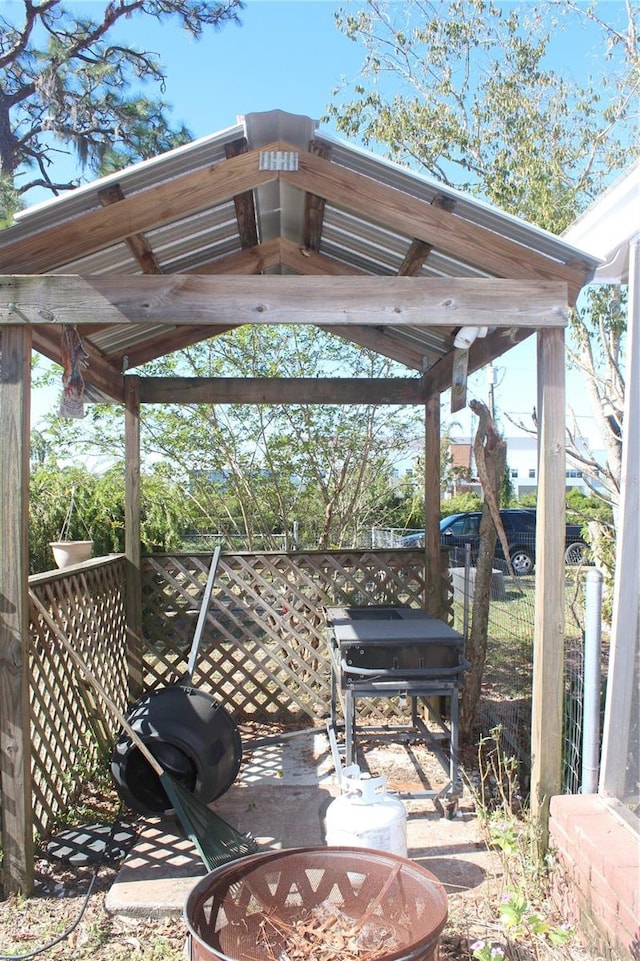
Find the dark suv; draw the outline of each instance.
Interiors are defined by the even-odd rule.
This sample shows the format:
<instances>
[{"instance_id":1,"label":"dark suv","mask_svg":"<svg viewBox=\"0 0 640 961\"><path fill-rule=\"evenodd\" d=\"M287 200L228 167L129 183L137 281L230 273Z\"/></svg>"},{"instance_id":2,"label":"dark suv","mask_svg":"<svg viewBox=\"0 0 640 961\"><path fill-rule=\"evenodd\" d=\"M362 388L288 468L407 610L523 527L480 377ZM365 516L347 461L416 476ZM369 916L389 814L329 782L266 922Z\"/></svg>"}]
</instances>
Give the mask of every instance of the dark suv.
<instances>
[{"instance_id":1,"label":"dark suv","mask_svg":"<svg viewBox=\"0 0 640 961\"><path fill-rule=\"evenodd\" d=\"M524 508L501 509L500 514L508 544L513 570L516 575L526 575L531 573L535 565L536 510ZM454 514L443 518L440 523L440 543L450 548L450 566L463 566L465 562L466 544L471 544L471 562L475 563L478 555L479 537L479 530L482 513L479 511ZM565 542L565 563L574 565L583 562L586 548L581 532L580 525L567 524ZM419 546L424 544L424 534L420 533L403 538L403 546ZM506 563L499 539L496 548L495 557L502 562L501 567Z\"/></svg>"}]
</instances>

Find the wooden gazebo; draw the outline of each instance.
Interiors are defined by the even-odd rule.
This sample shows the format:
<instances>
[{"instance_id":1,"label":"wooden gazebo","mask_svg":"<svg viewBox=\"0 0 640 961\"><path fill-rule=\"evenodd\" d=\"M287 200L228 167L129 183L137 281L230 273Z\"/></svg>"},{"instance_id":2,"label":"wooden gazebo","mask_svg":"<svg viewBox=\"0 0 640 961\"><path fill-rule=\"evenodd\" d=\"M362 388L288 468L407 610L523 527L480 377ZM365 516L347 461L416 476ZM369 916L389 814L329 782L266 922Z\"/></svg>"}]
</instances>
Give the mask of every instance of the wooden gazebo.
<instances>
[{"instance_id":1,"label":"wooden gazebo","mask_svg":"<svg viewBox=\"0 0 640 961\"><path fill-rule=\"evenodd\" d=\"M229 128L22 212L14 225L0 233L1 436L0 487L0 719L4 846L15 845L16 826L24 825L28 782L28 484L31 351L61 362L61 327L75 326L90 357L84 373L88 399L109 399L125 406L127 450L127 604L133 630L140 615L139 477L139 409L144 403L379 403L424 405L426 429L426 584L435 585L439 559L439 485L440 397L451 387L455 363L474 372L534 333L537 337L539 457L537 600L534 648L533 801L544 819L546 800L559 790L562 712L565 462L565 330L568 310L599 262L544 231L324 133L311 119L277 111L247 115ZM409 376L385 381L319 380L155 379L138 372L144 363L241 324L312 324L404 364ZM468 352L453 345L461 328L470 328ZM426 607L438 616L438 592L427 588Z\"/></svg>"}]
</instances>

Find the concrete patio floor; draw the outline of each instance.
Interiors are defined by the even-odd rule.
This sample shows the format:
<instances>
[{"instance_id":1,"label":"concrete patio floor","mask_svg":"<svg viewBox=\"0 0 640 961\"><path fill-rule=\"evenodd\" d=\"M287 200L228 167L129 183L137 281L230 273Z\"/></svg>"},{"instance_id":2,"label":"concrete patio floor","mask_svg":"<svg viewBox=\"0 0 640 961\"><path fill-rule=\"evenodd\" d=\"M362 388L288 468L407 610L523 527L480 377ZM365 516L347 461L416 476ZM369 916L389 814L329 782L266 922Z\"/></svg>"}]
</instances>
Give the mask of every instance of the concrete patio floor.
<instances>
[{"instance_id":1,"label":"concrete patio floor","mask_svg":"<svg viewBox=\"0 0 640 961\"><path fill-rule=\"evenodd\" d=\"M237 778L228 791L210 806L237 830L252 832L260 851L326 845L326 808L340 793L335 763L326 729L320 728L249 748L243 739L243 761ZM479 897L483 887L499 873L498 860L486 849L472 799L466 786L454 817L443 817L442 807L433 797L405 800L402 795L441 790L448 782L447 773L423 744L361 742L358 761L362 770L387 777L389 791L397 792L407 807L408 857L432 872L443 884L449 896ZM151 917L181 915L188 893L206 871L192 844L180 836L172 822L154 819L141 821L138 839L126 858L108 894L105 906L110 913Z\"/></svg>"}]
</instances>

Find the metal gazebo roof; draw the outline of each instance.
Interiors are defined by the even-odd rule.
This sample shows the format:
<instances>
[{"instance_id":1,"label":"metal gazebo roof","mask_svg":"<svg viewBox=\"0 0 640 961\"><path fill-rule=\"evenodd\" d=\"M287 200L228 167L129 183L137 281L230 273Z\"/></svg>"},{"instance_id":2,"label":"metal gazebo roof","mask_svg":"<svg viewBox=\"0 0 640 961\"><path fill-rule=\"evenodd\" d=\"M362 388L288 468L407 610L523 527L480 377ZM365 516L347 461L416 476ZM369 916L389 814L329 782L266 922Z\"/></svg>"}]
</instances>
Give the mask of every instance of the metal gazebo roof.
<instances>
[{"instance_id":1,"label":"metal gazebo roof","mask_svg":"<svg viewBox=\"0 0 640 961\"><path fill-rule=\"evenodd\" d=\"M167 285L160 278L186 274L202 277L201 299L220 302L221 285L207 286L216 277L327 277L325 308L318 314L318 326L330 325L333 332L377 351L423 374L452 355L454 336L466 322L489 327L487 340L477 342L470 354L470 370L486 363L540 326L559 324L599 261L557 237L417 173L401 167L323 132L311 118L276 111L248 114L232 126L21 212L15 224L0 233L0 275L68 275L69 305L52 295L52 287L1 284L0 323L28 321L33 327L34 347L53 359L60 360L54 321L76 324L92 359L86 382L112 395L121 372L237 325L252 315L237 307L251 301L260 283L235 284L225 311L211 309L210 318L199 301L194 324L171 314L183 285ZM435 284L436 300L418 311L420 296L405 313L404 292L426 289ZM341 298L352 286L357 293L370 288L372 301L346 311ZM363 286L362 278L397 278L391 302L381 303L379 279ZM134 278L151 274L139 293L147 308L129 312ZM457 290L469 291L471 283L483 291L479 300L461 303ZM164 309L152 310L148 304L156 288L163 291ZM446 364L435 385L443 390L451 373ZM458 285L447 302L449 314L442 317L443 292ZM288 311L267 322L291 322L296 304ZM301 300L309 304L309 283L299 285ZM92 282L76 289L71 282L79 277ZM104 303L117 304L117 312L103 312ZM127 288L127 296L114 297L114 288ZM268 297L280 285L267 280ZM115 274L120 283L104 283ZM512 320L504 322L511 303Z\"/></svg>"}]
</instances>

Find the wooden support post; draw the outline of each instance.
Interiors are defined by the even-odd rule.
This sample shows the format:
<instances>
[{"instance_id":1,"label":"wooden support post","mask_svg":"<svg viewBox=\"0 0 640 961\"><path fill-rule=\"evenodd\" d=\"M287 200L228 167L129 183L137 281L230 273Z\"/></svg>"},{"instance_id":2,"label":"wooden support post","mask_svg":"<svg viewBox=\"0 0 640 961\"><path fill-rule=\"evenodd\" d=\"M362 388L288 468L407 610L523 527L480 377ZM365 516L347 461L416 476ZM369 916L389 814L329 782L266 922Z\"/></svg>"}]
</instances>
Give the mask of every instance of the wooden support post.
<instances>
[{"instance_id":1,"label":"wooden support post","mask_svg":"<svg viewBox=\"0 0 640 961\"><path fill-rule=\"evenodd\" d=\"M142 693L142 607L140 517L140 422L139 377L132 375L125 377L125 550L127 562L126 567L126 598L127 644L130 695L135 699Z\"/></svg>"},{"instance_id":2,"label":"wooden support post","mask_svg":"<svg viewBox=\"0 0 640 961\"><path fill-rule=\"evenodd\" d=\"M537 373L538 379L538 483L536 549L536 582L533 661L531 808L541 832L541 848L546 849L548 841L549 798L561 791L562 736L563 732L564 611L565 585L564 551L565 543L565 349L563 328L538 331Z\"/></svg>"},{"instance_id":3,"label":"wooden support post","mask_svg":"<svg viewBox=\"0 0 640 961\"><path fill-rule=\"evenodd\" d=\"M635 722L633 714L637 710L638 654L640 647L640 599L638 591L640 580L640 537L638 527L640 512L640 239L636 238L629 245L628 313L625 386L625 406L623 422L622 461L611 639L599 793L620 798L628 796L634 777L634 771L628 760L636 753L636 777L638 744L632 741Z\"/></svg>"},{"instance_id":4,"label":"wooden support post","mask_svg":"<svg viewBox=\"0 0 640 961\"><path fill-rule=\"evenodd\" d=\"M30 706L28 574L28 537L31 331L28 326L2 327L0 368L0 488L4 492L0 502L0 782L1 790L3 871L2 884L5 893L20 891L26 895L32 891L34 875L33 850Z\"/></svg>"},{"instance_id":5,"label":"wooden support post","mask_svg":"<svg viewBox=\"0 0 640 961\"><path fill-rule=\"evenodd\" d=\"M433 393L428 396L425 408L425 471L424 494L425 522L425 569L426 587L425 610L433 617L444 617L441 570L439 525L440 521L440 393Z\"/></svg>"}]
</instances>

